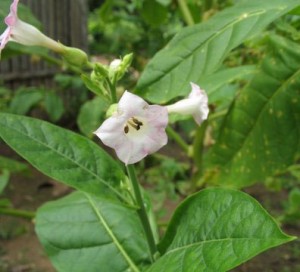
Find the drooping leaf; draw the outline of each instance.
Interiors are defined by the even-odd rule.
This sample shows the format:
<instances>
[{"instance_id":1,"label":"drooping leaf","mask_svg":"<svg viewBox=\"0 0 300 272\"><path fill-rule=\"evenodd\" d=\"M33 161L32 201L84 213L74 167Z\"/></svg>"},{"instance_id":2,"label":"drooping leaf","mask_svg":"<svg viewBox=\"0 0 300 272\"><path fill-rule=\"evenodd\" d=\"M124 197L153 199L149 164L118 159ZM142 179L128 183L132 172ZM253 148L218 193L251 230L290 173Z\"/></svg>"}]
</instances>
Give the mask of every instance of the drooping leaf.
<instances>
[{"instance_id":1,"label":"drooping leaf","mask_svg":"<svg viewBox=\"0 0 300 272\"><path fill-rule=\"evenodd\" d=\"M109 198L119 197L124 198L120 189L120 183L125 180L125 176L119 165L104 151L96 144L90 140L77 134L44 121L27 117L4 113L0 113L0 137L18 153L28 161L35 167L46 175L82 191L98 195L105 195Z\"/></svg>"},{"instance_id":2,"label":"drooping leaf","mask_svg":"<svg viewBox=\"0 0 300 272\"><path fill-rule=\"evenodd\" d=\"M274 220L261 206L258 202L246 194L241 192L227 189L217 188L211 188L199 192L188 198L178 207L173 216L167 229L165 236L160 244L160 250L163 255L150 268L147 272L158 272L162 271L169 272L174 271L178 272L195 271L228 271L263 251L267 249L287 242L293 240L293 238L284 234L279 228Z\"/></svg>"},{"instance_id":3,"label":"drooping leaf","mask_svg":"<svg viewBox=\"0 0 300 272\"><path fill-rule=\"evenodd\" d=\"M227 55L229 51L241 44L245 40L258 33L270 23L282 15L299 5L299 1L295 0L267 0L265 1L257 0L251 1L242 1L234 6L219 13L214 16L206 22L185 28L176 35L166 47L156 54L146 67L137 84L137 93L154 103L164 103L171 99L181 95L185 96L189 91L189 81L199 83L205 76L214 72L220 65Z\"/></svg>"},{"instance_id":4,"label":"drooping leaf","mask_svg":"<svg viewBox=\"0 0 300 272\"><path fill-rule=\"evenodd\" d=\"M87 271L91 272L104 271L111 271L118 272L129 271L138 272L142 266L149 264L149 251L144 233L137 215L136 211L127 207L85 194L79 192L75 192L68 196L56 201L50 202L40 208L37 213L36 222L36 229L38 236L46 251L58 272L64 272L68 271L77 272Z\"/></svg>"},{"instance_id":5,"label":"drooping leaf","mask_svg":"<svg viewBox=\"0 0 300 272\"><path fill-rule=\"evenodd\" d=\"M262 63L260 71L241 93L234 103L221 126L219 135L216 139L216 143L211 149L205 161L208 172L215 173L209 176L206 182L220 183L237 187L242 187L283 171L295 162L300 155L300 105L299 101L300 91L300 46L283 38L271 36L269 53Z\"/></svg>"}]
</instances>

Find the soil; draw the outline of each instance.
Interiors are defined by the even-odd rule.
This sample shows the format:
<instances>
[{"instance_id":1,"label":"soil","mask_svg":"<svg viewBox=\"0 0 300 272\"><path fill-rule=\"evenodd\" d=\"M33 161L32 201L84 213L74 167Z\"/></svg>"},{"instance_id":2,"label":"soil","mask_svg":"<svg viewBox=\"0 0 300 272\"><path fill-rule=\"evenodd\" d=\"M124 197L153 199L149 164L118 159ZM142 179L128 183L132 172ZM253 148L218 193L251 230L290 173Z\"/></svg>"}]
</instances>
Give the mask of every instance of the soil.
<instances>
[{"instance_id":1,"label":"soil","mask_svg":"<svg viewBox=\"0 0 300 272\"><path fill-rule=\"evenodd\" d=\"M45 254L41 245L38 240L34 230L34 222L26 219L0 215L0 272L54 272L55 270ZM13 174L7 187L4 193L5 198L10 199L14 208L35 211L39 206L48 201L62 197L70 192L69 188L54 181L43 175L34 169L30 169L30 175ZM261 254L232 271L237 272L254 272L258 271L267 272L300 272L300 244L298 240L292 242L270 250ZM287 196L285 192L271 192L258 185L248 188L247 192L253 196L261 203L265 204L268 211L273 215L278 215L282 210L281 200L285 200ZM22 160L20 157L0 141L0 155L7 156L18 160ZM285 232L291 235L300 236L300 226L282 226ZM166 201L166 209L171 214L175 207L174 202L170 201Z\"/></svg>"}]
</instances>

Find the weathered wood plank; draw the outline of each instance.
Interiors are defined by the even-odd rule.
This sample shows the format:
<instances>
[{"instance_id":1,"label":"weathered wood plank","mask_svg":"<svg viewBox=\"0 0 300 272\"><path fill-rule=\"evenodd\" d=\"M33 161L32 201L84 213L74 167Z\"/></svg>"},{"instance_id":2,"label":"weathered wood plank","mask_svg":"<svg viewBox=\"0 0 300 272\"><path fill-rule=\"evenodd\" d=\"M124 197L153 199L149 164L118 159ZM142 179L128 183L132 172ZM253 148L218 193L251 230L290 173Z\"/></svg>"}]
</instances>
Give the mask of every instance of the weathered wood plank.
<instances>
[{"instance_id":1,"label":"weathered wood plank","mask_svg":"<svg viewBox=\"0 0 300 272\"><path fill-rule=\"evenodd\" d=\"M61 42L66 45L80 48L87 51L87 12L88 0L21 0L22 3L29 6L34 14L41 22L43 27L42 31L50 37ZM14 87L21 85L29 85L32 83L39 85L48 85L51 80L57 71L57 67L51 66L43 61L33 61L30 56L19 56L0 62L0 79L9 87Z\"/></svg>"}]
</instances>

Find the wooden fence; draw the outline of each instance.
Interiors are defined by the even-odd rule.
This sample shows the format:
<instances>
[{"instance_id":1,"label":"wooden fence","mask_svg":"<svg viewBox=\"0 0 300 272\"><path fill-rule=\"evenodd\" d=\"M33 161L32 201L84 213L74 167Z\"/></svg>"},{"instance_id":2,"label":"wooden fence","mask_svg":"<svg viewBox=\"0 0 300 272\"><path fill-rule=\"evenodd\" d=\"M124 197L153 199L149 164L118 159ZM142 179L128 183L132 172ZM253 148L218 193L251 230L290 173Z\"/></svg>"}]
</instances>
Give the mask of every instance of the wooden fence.
<instances>
[{"instance_id":1,"label":"wooden fence","mask_svg":"<svg viewBox=\"0 0 300 272\"><path fill-rule=\"evenodd\" d=\"M43 33L55 40L60 41L65 45L80 48L87 52L87 12L88 0L21 0L20 2L30 7L34 15L41 21ZM58 72L58 68L43 61L37 61L29 56L19 56L0 62L0 78L4 83L7 86L13 89L21 85L26 86L45 86L49 87L53 86L53 76Z\"/></svg>"}]
</instances>

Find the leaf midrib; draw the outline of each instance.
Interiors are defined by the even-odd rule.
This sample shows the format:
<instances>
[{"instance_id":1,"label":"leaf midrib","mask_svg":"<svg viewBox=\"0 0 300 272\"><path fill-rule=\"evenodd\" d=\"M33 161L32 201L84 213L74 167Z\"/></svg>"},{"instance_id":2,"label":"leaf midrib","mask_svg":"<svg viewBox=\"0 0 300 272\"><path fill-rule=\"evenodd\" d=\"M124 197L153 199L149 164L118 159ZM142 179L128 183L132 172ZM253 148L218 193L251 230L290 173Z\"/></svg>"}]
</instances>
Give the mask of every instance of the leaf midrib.
<instances>
[{"instance_id":1,"label":"leaf midrib","mask_svg":"<svg viewBox=\"0 0 300 272\"><path fill-rule=\"evenodd\" d=\"M243 237L241 238L229 238L215 239L203 241L201 241L187 245L178 247L170 250L165 253L164 256L168 254L169 254L173 253L177 251L184 250L191 247L196 246L203 244L210 243L226 241L246 240L262 240L266 241L267 239L267 238L263 238L247 237ZM277 241L289 241L294 239L294 237L287 237L286 239L282 238L268 238L268 239L268 240Z\"/></svg>"},{"instance_id":2,"label":"leaf midrib","mask_svg":"<svg viewBox=\"0 0 300 272\"><path fill-rule=\"evenodd\" d=\"M99 220L99 223L104 227L108 234L111 238L113 242L116 246L130 267L134 272L140 272L140 271L128 254L112 231L109 227L106 221L102 215L101 215L100 211L96 206L92 198L87 194L85 194L95 213Z\"/></svg>"},{"instance_id":3,"label":"leaf midrib","mask_svg":"<svg viewBox=\"0 0 300 272\"><path fill-rule=\"evenodd\" d=\"M300 77L300 69L299 69L281 85L280 86L271 96L265 103L261 108L261 109L259 112L255 121L251 127L248 131L243 140L239 148L234 151L231 156L230 156L226 158L226 163L225 161L222 165L223 170L227 166L228 166L236 156L244 147L244 146L249 139L251 134L252 134L262 115L265 110L265 109L269 104L271 100L273 100L276 95L281 93L281 90L285 88L289 83L289 82L294 80L294 78ZM296 151L298 150L294 149L295 152L298 152Z\"/></svg>"},{"instance_id":4,"label":"leaf midrib","mask_svg":"<svg viewBox=\"0 0 300 272\"><path fill-rule=\"evenodd\" d=\"M207 39L203 41L196 47L190 52L184 56L180 58L184 60L177 63L164 72L159 76L152 80L143 86L143 88L147 88L148 86L153 84L153 83L158 81L169 74L169 72L173 70L182 63L191 57L194 53L196 51L200 50L203 45L203 44L210 43L213 39L219 35L223 34L227 29L233 26L242 20L250 18L256 15L263 14L268 11L265 9L253 12L246 13L249 15L245 18L244 18L240 16L233 21L227 24L223 27L218 32L211 34L211 36ZM195 35L195 33L191 33L190 35ZM274 8L276 10L280 10L275 8Z\"/></svg>"},{"instance_id":5,"label":"leaf midrib","mask_svg":"<svg viewBox=\"0 0 300 272\"><path fill-rule=\"evenodd\" d=\"M126 202L126 199L116 190L109 184L104 180L97 175L89 169L85 167L82 165L78 164L78 162L73 160L69 157L67 156L63 153L61 153L57 150L43 142L35 138L28 134L24 133L24 132L11 127L4 124L3 126L4 126L7 128L17 132L26 137L27 137L32 140L54 152L75 164L76 165L80 168L89 173L106 186L122 199ZM26 130L27 132L27 130L26 126L23 125ZM42 128L39 129L42 130ZM0 133L1 135L1 131Z\"/></svg>"}]
</instances>

